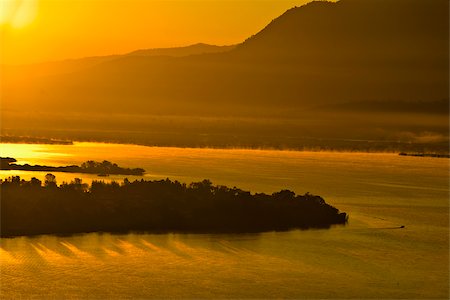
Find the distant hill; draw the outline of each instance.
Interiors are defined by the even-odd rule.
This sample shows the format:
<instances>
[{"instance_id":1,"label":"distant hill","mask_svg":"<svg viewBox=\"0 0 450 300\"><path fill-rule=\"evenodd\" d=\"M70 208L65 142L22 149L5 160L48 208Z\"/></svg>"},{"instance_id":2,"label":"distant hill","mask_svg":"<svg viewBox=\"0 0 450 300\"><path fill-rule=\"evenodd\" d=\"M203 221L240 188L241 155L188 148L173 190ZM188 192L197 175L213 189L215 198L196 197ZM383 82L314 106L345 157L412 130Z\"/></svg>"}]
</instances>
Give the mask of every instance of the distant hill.
<instances>
[{"instance_id":1,"label":"distant hill","mask_svg":"<svg viewBox=\"0 0 450 300\"><path fill-rule=\"evenodd\" d=\"M175 57L179 57L212 53L218 53L231 50L236 47L234 45L226 46L222 46L210 45L202 43L198 43L196 44L182 47L170 48L165 48L143 49L120 55L97 56L75 59L70 59L59 61L48 62L25 65L1 65L1 69L6 80L19 81L25 77L25 78L65 74L83 70L98 64L126 57L138 56L143 57L164 56Z\"/></svg>"},{"instance_id":2,"label":"distant hill","mask_svg":"<svg viewBox=\"0 0 450 300\"><path fill-rule=\"evenodd\" d=\"M69 72L60 71L18 84L10 81L6 72L3 82L4 94L3 104L6 109L25 104L33 106L37 102L40 109L81 111L116 110L125 112L172 113L207 113L225 110L229 114L242 109L252 110L255 105L270 109L285 110L300 109L322 103L375 100L424 101L448 98L448 0L425 1L421 0L343 0L336 3L328 2L314 2L289 10L258 33L233 49L199 44L188 47L171 49L139 50L123 56L102 57L54 63L61 69L66 68Z\"/></svg>"},{"instance_id":3,"label":"distant hill","mask_svg":"<svg viewBox=\"0 0 450 300\"><path fill-rule=\"evenodd\" d=\"M125 55L66 61L15 70L4 70L2 80L2 111L24 111L83 115L106 114L175 115L213 117L261 117L294 118L315 121L309 126L314 127L323 120L340 126L342 133L365 127L358 123L369 119L358 114L369 114L378 127L383 125L383 114L432 114L444 110L438 122L429 118L430 129L439 128L440 132L448 131L447 108L449 88L449 0L342 0L338 2L314 2L288 10L255 35L238 45L222 47L201 44L172 49L139 50ZM399 130L408 132L410 123L423 124L420 119L408 117ZM334 116L320 114L328 109L336 108ZM357 115L351 123L343 110ZM389 122L391 131L399 118L391 118ZM414 124L414 130L430 131ZM372 123L367 123L367 128L375 128Z\"/></svg>"}]
</instances>

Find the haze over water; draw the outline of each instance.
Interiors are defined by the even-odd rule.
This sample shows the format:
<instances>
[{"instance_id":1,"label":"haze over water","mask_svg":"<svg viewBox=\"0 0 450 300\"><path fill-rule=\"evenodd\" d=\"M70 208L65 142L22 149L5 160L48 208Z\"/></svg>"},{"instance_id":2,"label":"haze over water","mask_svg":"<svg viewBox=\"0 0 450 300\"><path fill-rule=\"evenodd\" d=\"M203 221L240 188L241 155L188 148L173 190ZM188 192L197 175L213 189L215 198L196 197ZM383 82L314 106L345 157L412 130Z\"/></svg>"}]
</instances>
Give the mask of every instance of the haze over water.
<instances>
[{"instance_id":1,"label":"haze over water","mask_svg":"<svg viewBox=\"0 0 450 300\"><path fill-rule=\"evenodd\" d=\"M73 145L45 145L1 144L1 157L13 156L21 163L51 165L55 166L77 164L90 159L99 161L105 159L126 167L142 167L146 170L145 179L170 179L188 183L208 178L215 184L234 186L254 192L270 193L287 188L301 194L308 192L323 196L327 202L350 215L349 224L325 230L290 231L240 235L184 234L127 234L117 235L93 233L68 237L44 236L1 239L1 293L4 298L32 297L48 297L101 298L118 296L125 297L309 297L332 298L359 297L392 298L445 298L448 294L449 270L448 235L449 160L399 156L395 154L204 149L147 147L131 145L77 143ZM80 177L86 182L103 178L82 174L54 173L59 183ZM42 179L46 172L19 172L0 171L1 179L15 174L27 179L35 176ZM110 176L107 180L122 180L124 176Z\"/></svg>"},{"instance_id":2,"label":"haze over water","mask_svg":"<svg viewBox=\"0 0 450 300\"><path fill-rule=\"evenodd\" d=\"M44 166L70 166L59 170L93 172L97 174L55 173L57 184L48 173L0 169L0 184L1 235L15 238L0 238L0 299L297 298L449 299L449 158L449 14L449 0L281 0L172 0L168 1L112 0L0 0L0 153L2 169L34 169L9 163L36 165L35 169L50 170ZM293 230L282 232L245 233L280 228L325 228L330 224L344 224L348 216L348 224L325 229ZM111 229L122 233L96 232L62 236L52 234L29 236L34 233L79 232ZM254 149L339 150L348 152L271 151ZM126 232L126 228L163 230L159 232ZM95 184L85 187L96 179L124 184ZM143 174L139 168L147 170L143 176L122 176L109 173ZM188 187L178 183L201 182ZM245 232L240 234L220 234L216 232ZM76 141L73 145L54 145Z\"/></svg>"}]
</instances>

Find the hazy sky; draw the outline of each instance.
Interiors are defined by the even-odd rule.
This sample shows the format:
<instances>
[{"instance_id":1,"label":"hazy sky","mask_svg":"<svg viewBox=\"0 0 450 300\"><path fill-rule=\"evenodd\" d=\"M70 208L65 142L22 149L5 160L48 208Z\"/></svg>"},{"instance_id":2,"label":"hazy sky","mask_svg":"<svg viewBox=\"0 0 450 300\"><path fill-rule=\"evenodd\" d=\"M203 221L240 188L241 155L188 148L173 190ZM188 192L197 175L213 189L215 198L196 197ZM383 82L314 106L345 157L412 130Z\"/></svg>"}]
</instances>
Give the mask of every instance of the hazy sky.
<instances>
[{"instance_id":1,"label":"hazy sky","mask_svg":"<svg viewBox=\"0 0 450 300\"><path fill-rule=\"evenodd\" d=\"M187 45L199 42L221 45L225 45L237 43L256 33L272 20L293 6L300 6L310 0L0 0L1 62L12 64L35 62L100 55L119 54L143 48L168 47Z\"/></svg>"}]
</instances>

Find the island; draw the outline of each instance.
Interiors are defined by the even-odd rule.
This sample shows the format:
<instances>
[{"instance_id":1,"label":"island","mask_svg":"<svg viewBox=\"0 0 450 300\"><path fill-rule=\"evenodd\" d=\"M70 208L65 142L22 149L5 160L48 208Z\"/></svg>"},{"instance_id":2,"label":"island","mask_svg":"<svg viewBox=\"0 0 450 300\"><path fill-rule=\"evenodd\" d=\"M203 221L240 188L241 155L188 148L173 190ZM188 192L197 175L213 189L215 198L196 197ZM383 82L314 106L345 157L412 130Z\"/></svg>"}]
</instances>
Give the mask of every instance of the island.
<instances>
[{"instance_id":1,"label":"island","mask_svg":"<svg viewBox=\"0 0 450 300\"><path fill-rule=\"evenodd\" d=\"M70 183L57 184L54 174L48 174L44 183L33 177L29 182L16 176L0 181L1 203L0 220L1 237L44 234L68 234L94 232L155 232L224 233L250 233L272 231L283 231L292 229L327 228L336 224L346 224L348 219L347 214L328 204L319 196L310 194L298 195L289 190L281 190L270 195L262 193L253 194L235 187L231 188L219 185L215 186L208 180L187 184L167 179L154 181L136 180L132 182L126 179L120 184L116 182L93 181L90 186L77 179Z\"/></svg>"},{"instance_id":2,"label":"island","mask_svg":"<svg viewBox=\"0 0 450 300\"><path fill-rule=\"evenodd\" d=\"M99 176L116 175L132 175L141 176L144 174L145 170L141 168L132 168L134 169L120 167L116 164L105 160L102 162L97 162L90 160L83 163L79 166L75 165L54 167L50 166L32 165L26 164L22 165L16 164L17 160L13 158L9 157L0 157L0 170L10 170L33 171L56 172L81 173L98 174Z\"/></svg>"}]
</instances>

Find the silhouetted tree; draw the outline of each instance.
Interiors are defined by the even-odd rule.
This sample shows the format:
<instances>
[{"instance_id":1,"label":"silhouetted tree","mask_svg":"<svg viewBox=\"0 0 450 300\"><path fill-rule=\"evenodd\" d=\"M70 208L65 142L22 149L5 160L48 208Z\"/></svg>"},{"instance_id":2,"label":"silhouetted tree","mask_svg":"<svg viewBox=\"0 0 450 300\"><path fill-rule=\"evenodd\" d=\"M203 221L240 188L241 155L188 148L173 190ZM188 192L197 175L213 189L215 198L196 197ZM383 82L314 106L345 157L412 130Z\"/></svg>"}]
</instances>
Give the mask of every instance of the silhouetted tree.
<instances>
[{"instance_id":1,"label":"silhouetted tree","mask_svg":"<svg viewBox=\"0 0 450 300\"><path fill-rule=\"evenodd\" d=\"M54 175L50 173L49 173L45 175L45 186L48 187L56 187L56 179L55 175Z\"/></svg>"},{"instance_id":2,"label":"silhouetted tree","mask_svg":"<svg viewBox=\"0 0 450 300\"><path fill-rule=\"evenodd\" d=\"M42 182L38 179L34 177L32 177L30 182L32 186L36 187L40 187L42 184Z\"/></svg>"}]
</instances>

